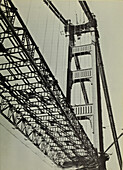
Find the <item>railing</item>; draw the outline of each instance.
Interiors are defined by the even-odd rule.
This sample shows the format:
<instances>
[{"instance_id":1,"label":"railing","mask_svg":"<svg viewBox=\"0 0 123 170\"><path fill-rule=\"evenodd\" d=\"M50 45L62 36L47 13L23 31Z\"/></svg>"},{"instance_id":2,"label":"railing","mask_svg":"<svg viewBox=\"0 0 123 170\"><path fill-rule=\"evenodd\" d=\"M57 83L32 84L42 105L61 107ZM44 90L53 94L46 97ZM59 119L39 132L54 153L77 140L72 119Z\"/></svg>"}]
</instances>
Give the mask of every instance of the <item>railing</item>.
<instances>
[{"instance_id":1,"label":"railing","mask_svg":"<svg viewBox=\"0 0 123 170\"><path fill-rule=\"evenodd\" d=\"M81 53L90 53L91 49L91 44L87 44L89 45L76 46L75 45L72 49L72 54Z\"/></svg>"},{"instance_id":2,"label":"railing","mask_svg":"<svg viewBox=\"0 0 123 170\"><path fill-rule=\"evenodd\" d=\"M75 81L79 79L79 80L82 79L87 78L91 78L92 76L92 69L90 68L88 69L86 69L74 71L72 72L73 74L73 81Z\"/></svg>"},{"instance_id":3,"label":"railing","mask_svg":"<svg viewBox=\"0 0 123 170\"><path fill-rule=\"evenodd\" d=\"M93 104L89 104L87 105L74 105L73 108L75 113L77 117L82 116L92 116L93 112Z\"/></svg>"}]
</instances>

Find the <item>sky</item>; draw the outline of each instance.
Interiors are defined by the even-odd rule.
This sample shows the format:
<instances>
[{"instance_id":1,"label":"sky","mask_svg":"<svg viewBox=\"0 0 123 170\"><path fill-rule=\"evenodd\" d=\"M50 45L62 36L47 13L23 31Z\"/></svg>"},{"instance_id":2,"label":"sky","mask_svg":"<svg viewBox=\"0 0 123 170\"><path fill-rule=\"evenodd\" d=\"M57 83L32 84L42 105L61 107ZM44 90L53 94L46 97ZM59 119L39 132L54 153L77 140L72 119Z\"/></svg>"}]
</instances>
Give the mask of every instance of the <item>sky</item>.
<instances>
[{"instance_id":1,"label":"sky","mask_svg":"<svg viewBox=\"0 0 123 170\"><path fill-rule=\"evenodd\" d=\"M122 55L123 43L123 24L122 20L123 16L123 1L116 0L112 1L94 1L90 0L88 3L91 10L96 16L98 23L98 27L100 35L100 40L101 48L108 86L109 91L113 110L115 123L118 135L122 132L123 126L123 85L122 87L123 81L122 75L123 73L123 59ZM67 49L68 38L65 38L63 25L59 22L57 18L52 14L44 3L40 0L25 0L12 0L18 9L19 12L40 49L51 70L57 79L62 89L65 94L66 78ZM0 152L0 170L36 170L45 170L56 170L58 169L28 141L16 130L0 115ZM72 22L75 23L76 21L76 12L78 17L78 21L81 22L85 19L84 18L79 5L75 0L53 0L54 3L64 16L67 19L72 18ZM103 116L104 136L105 150L113 141L109 124L107 112L105 108L105 102L102 96L103 108ZM107 165L107 170L118 170L118 164L115 151L114 145L110 151L109 149L110 159ZM123 155L123 138L121 137L119 141L121 149ZM62 46L64 48L59 48Z\"/></svg>"}]
</instances>

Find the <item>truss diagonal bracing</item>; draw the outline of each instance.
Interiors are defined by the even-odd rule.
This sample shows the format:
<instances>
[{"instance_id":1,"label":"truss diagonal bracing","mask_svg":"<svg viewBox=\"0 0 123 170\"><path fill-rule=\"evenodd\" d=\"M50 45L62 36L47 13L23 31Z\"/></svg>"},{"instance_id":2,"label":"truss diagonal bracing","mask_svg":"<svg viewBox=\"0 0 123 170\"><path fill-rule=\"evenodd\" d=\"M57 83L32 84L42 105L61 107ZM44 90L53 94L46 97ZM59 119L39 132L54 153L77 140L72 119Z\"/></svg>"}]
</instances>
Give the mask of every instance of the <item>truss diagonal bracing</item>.
<instances>
[{"instance_id":1,"label":"truss diagonal bracing","mask_svg":"<svg viewBox=\"0 0 123 170\"><path fill-rule=\"evenodd\" d=\"M98 159L96 151L83 129L76 117L73 110L67 102L57 82L46 63L42 55L25 25L13 3L9 0L1 0L0 3L0 70L0 88L1 104L0 108L1 110L1 114L19 130L24 135L46 155L50 158L53 162L62 167L66 167L72 165L80 166L85 167L92 169L92 166L95 170L98 166Z\"/></svg>"}]
</instances>

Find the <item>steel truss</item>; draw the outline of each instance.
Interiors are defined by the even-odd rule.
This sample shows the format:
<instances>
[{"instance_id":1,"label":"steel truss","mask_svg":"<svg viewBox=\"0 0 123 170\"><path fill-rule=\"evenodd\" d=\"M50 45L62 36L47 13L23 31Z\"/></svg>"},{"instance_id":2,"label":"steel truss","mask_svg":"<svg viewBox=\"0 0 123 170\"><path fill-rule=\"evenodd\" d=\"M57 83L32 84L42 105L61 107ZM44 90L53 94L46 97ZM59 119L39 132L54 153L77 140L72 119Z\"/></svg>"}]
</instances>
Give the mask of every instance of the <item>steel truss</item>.
<instances>
[{"instance_id":1,"label":"steel truss","mask_svg":"<svg viewBox=\"0 0 123 170\"><path fill-rule=\"evenodd\" d=\"M0 0L0 56L1 60L0 67L0 90L1 102L0 106L1 114L12 124L25 136L38 148L46 155L56 164L61 167L66 167L71 164L79 167L80 166L90 169L94 168L97 169L98 167L98 156L96 151L76 117L71 106L67 103L64 95L59 86L57 81L50 70L41 53L38 47L35 43L33 39L19 14L17 10L11 1L12 0Z\"/></svg>"}]
</instances>

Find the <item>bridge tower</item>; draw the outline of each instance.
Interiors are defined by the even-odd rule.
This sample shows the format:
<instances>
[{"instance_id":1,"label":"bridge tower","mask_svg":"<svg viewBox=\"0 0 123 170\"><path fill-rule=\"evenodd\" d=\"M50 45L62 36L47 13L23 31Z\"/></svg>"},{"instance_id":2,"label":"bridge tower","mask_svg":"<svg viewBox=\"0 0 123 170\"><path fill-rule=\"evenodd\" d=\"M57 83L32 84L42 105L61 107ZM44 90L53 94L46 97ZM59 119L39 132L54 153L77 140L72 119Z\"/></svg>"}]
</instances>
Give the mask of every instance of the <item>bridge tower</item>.
<instances>
[{"instance_id":1,"label":"bridge tower","mask_svg":"<svg viewBox=\"0 0 123 170\"><path fill-rule=\"evenodd\" d=\"M86 130L86 132L100 155L100 165L99 170L106 170L106 165L105 163L109 158L104 151L102 123L101 95L100 88L100 83L102 86L108 114L111 128L116 150L117 156L119 163L120 169L122 169L122 160L118 140L114 121L112 109L106 79L100 47L99 40L99 33L97 27L97 22L95 16L91 12L86 2L79 0L80 5L82 8L87 18L87 22L82 24L73 25L70 23L66 30L69 34L68 62L67 77L67 90L66 94L68 102L71 104L77 117L79 121ZM76 90L76 92L73 91Z\"/></svg>"},{"instance_id":2,"label":"bridge tower","mask_svg":"<svg viewBox=\"0 0 123 170\"><path fill-rule=\"evenodd\" d=\"M96 29L97 24L94 16L92 22L85 25L74 25L74 26L69 23L68 30L69 28L69 37L68 58L67 80L67 88L66 94L68 102L71 104L77 117L80 122L84 127L86 130L86 132L94 145L95 149L96 147L99 153L104 153L103 140L102 121L101 104L100 85L100 81L98 68L97 57L96 36L98 36ZM103 165L103 170L105 166L106 165Z\"/></svg>"}]
</instances>

